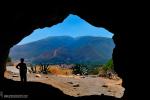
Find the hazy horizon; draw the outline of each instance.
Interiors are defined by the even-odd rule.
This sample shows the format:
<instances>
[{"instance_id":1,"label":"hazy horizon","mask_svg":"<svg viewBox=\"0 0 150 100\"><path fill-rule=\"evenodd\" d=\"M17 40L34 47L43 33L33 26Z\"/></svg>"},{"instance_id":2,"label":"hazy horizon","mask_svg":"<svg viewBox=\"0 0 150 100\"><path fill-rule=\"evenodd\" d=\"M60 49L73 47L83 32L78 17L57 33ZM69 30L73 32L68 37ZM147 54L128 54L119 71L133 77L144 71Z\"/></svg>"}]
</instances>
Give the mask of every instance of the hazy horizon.
<instances>
[{"instance_id":1,"label":"hazy horizon","mask_svg":"<svg viewBox=\"0 0 150 100\"><path fill-rule=\"evenodd\" d=\"M112 38L113 34L107 30L103 28L99 27L97 27L93 26L78 16L76 15L71 14L67 17L66 17L62 23L57 23L59 24L54 25L51 27L46 27L41 29L37 29L32 32L31 35L28 36L21 40L17 45L21 45L29 43L43 39L48 37L61 36L67 36L75 38L77 37L86 36L103 37Z\"/></svg>"}]
</instances>

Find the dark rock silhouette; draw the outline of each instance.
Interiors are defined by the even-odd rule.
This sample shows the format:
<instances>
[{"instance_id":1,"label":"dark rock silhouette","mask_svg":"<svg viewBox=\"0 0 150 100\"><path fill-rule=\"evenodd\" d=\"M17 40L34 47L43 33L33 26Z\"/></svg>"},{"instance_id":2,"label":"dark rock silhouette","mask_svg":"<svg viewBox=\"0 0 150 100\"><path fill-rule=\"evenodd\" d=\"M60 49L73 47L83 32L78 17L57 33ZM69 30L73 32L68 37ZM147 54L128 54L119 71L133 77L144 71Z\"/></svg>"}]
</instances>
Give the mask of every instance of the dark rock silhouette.
<instances>
[{"instance_id":1,"label":"dark rock silhouette","mask_svg":"<svg viewBox=\"0 0 150 100\"><path fill-rule=\"evenodd\" d=\"M135 60L135 53L139 48L139 44L136 49L134 45L138 41L139 41L135 35L136 35L135 31L141 28L140 26L145 26L145 24L139 24L139 22L148 22L143 20L145 19L145 16L141 6L140 8L138 5L134 5L130 2L126 1L126 2L105 2L93 1L88 2L88 0L84 1L85 0L52 0L51 3L45 2L41 2L38 4L34 4L34 5L29 2L20 2L20 4L14 2L0 3L0 10L1 14L0 19L0 83L4 83L9 84L9 81L4 81L4 74L6 67L6 60L9 53L9 49L20 41L26 36L30 35L33 31L38 28L49 27L58 23L62 22L64 18L66 18L70 13L75 14L79 16L91 24L98 27L103 27L115 34L114 35L113 39L116 46L113 52L113 58L114 62L115 70L122 79L123 77L123 86L126 88L125 93L122 99L125 100L129 98L129 93L133 93L132 95L136 96L140 96L135 93L129 89L129 83L132 88L140 81L135 79L131 76L129 77L129 74L132 67L135 67L135 63L133 61L133 57ZM10 90L16 86L17 82L13 82L14 86L9 86L9 90L6 84L3 88L1 84L1 89L9 91ZM100 96L100 98L108 100L116 100L112 97ZM131 74L134 76L139 74L137 70L134 70L134 74ZM36 91L27 91L32 92L33 96L36 95ZM34 84L32 83L28 83L28 88ZM133 79L132 82L128 80L130 78ZM41 86L38 83L35 87ZM139 15L143 15L143 18L139 17ZM134 34L134 38L131 38L132 34ZM130 31L132 27L134 31ZM136 64L138 66L141 61ZM94 98L92 97L84 97L87 98ZM139 27L134 28L134 26L138 26ZM136 50L130 50L134 48ZM139 61L140 57L137 57Z\"/></svg>"}]
</instances>

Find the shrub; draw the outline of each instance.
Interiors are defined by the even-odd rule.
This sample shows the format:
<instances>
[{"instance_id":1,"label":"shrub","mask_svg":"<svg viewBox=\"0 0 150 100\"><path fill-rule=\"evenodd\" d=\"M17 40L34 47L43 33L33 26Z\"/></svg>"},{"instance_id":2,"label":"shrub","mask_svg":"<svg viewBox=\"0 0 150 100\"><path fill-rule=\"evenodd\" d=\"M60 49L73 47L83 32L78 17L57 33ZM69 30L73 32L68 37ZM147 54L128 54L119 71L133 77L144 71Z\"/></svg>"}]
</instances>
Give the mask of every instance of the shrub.
<instances>
[{"instance_id":1,"label":"shrub","mask_svg":"<svg viewBox=\"0 0 150 100\"><path fill-rule=\"evenodd\" d=\"M100 70L100 67L96 67L88 70L88 74L93 75L98 75Z\"/></svg>"},{"instance_id":2,"label":"shrub","mask_svg":"<svg viewBox=\"0 0 150 100\"><path fill-rule=\"evenodd\" d=\"M115 75L117 75L114 70L114 66L113 61L111 58L108 62L101 67L100 66L99 72L99 76L104 77L110 78Z\"/></svg>"},{"instance_id":3,"label":"shrub","mask_svg":"<svg viewBox=\"0 0 150 100\"><path fill-rule=\"evenodd\" d=\"M10 56L9 58L8 56L6 65L9 66L14 66L13 61L12 63Z\"/></svg>"},{"instance_id":4,"label":"shrub","mask_svg":"<svg viewBox=\"0 0 150 100\"><path fill-rule=\"evenodd\" d=\"M51 67L49 67L48 72L52 74L59 75L71 75L73 71L72 69L67 68L63 68L55 66Z\"/></svg>"},{"instance_id":5,"label":"shrub","mask_svg":"<svg viewBox=\"0 0 150 100\"><path fill-rule=\"evenodd\" d=\"M86 75L88 72L87 66L83 64L76 64L73 68L73 73L75 74Z\"/></svg>"}]
</instances>

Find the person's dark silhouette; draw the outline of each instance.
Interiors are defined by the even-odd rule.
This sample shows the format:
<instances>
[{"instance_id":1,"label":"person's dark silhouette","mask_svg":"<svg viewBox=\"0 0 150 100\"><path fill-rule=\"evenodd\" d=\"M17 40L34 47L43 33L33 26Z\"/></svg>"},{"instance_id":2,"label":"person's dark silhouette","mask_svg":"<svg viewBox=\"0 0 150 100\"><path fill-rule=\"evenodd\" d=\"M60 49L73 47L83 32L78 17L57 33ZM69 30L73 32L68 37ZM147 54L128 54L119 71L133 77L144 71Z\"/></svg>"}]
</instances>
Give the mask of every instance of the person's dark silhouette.
<instances>
[{"instance_id":1,"label":"person's dark silhouette","mask_svg":"<svg viewBox=\"0 0 150 100\"><path fill-rule=\"evenodd\" d=\"M27 75L26 77L27 71L27 67L25 63L24 64L24 59L22 57L20 60L21 62L15 67L20 70L20 77L22 82L26 82L27 80Z\"/></svg>"}]
</instances>

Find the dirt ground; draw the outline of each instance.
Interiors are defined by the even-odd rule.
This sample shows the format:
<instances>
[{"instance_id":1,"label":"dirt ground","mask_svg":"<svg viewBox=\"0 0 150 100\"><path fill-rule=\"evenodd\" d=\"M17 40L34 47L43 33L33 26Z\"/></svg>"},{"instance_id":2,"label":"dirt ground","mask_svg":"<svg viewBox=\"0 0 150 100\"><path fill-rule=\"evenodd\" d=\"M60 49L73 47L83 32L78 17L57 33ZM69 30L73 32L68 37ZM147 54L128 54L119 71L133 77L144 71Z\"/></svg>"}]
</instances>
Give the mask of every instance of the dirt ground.
<instances>
[{"instance_id":1,"label":"dirt ground","mask_svg":"<svg viewBox=\"0 0 150 100\"><path fill-rule=\"evenodd\" d=\"M52 85L52 86L57 88L64 92L65 94L77 97L79 96L94 95L100 95L102 94L111 96L115 96L117 98L121 98L123 95L125 89L121 86L122 82L122 80L112 80L100 77L92 76L78 76L72 75L68 76L58 75L53 75L47 74L49 75L41 74L28 73L27 76L27 80L30 81L37 82L41 82L47 84ZM19 73L12 72L10 71L6 71L5 76L6 78L11 79L16 81L20 81Z\"/></svg>"}]
</instances>

